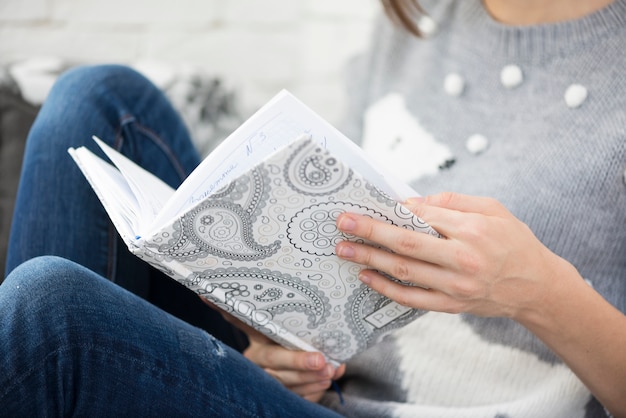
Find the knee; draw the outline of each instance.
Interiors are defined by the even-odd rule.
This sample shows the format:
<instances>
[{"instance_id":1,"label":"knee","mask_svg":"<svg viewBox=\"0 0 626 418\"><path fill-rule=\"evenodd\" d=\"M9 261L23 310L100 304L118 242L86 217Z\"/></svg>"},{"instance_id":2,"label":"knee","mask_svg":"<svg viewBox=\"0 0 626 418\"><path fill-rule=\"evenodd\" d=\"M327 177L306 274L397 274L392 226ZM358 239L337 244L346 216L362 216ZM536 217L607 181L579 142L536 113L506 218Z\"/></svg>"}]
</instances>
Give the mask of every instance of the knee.
<instances>
[{"instance_id":1,"label":"knee","mask_svg":"<svg viewBox=\"0 0 626 418\"><path fill-rule=\"evenodd\" d=\"M59 354L69 352L80 345L85 332L98 329L101 324L92 319L90 314L95 304L93 299L75 300L81 291L85 293L92 292L97 295L98 290L86 269L68 260L52 256L41 256L24 262L10 273L0 287L0 351L2 355L0 359L0 386L4 391L0 390L0 399L8 399L2 395L24 391L30 381L33 385L29 389L43 388L48 396L54 380L48 380L48 376L60 376L62 372L71 376L76 357Z\"/></svg>"},{"instance_id":2,"label":"knee","mask_svg":"<svg viewBox=\"0 0 626 418\"><path fill-rule=\"evenodd\" d=\"M92 65L88 66L80 66L70 69L62 74L56 82L50 94L52 99L58 95L63 96L66 100L68 93L81 97L96 92L108 94L117 91L121 93L128 91L131 86L134 89L143 86L149 88L153 88L152 83L142 75L130 67L122 65Z\"/></svg>"},{"instance_id":3,"label":"knee","mask_svg":"<svg viewBox=\"0 0 626 418\"><path fill-rule=\"evenodd\" d=\"M114 134L119 128L123 115L132 114L137 102L162 94L147 78L131 68L120 65L96 65L75 67L65 72L58 78L47 97L29 134L29 150L42 150L41 158L49 158L51 153L66 156L66 148L92 144L91 135L98 134L102 137L106 131Z\"/></svg>"},{"instance_id":4,"label":"knee","mask_svg":"<svg viewBox=\"0 0 626 418\"><path fill-rule=\"evenodd\" d=\"M26 261L11 271L0 288L0 306L6 303L17 304L29 304L35 301L48 303L63 307L63 301L51 299L62 297L73 294L78 289L87 287L91 276L96 275L86 268L66 259L55 256L39 256Z\"/></svg>"}]
</instances>

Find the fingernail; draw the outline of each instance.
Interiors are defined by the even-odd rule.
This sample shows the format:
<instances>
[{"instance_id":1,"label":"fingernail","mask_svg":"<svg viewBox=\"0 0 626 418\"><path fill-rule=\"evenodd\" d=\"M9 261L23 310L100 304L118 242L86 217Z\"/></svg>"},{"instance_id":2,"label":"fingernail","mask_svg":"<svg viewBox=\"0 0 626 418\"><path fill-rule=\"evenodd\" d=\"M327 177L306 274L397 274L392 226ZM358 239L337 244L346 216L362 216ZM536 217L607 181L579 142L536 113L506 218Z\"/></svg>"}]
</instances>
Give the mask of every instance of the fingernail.
<instances>
[{"instance_id":1,"label":"fingernail","mask_svg":"<svg viewBox=\"0 0 626 418\"><path fill-rule=\"evenodd\" d=\"M355 252L354 248L350 245L345 243L345 242L340 245L337 246L337 253L339 257L346 258L350 258L354 257L355 253Z\"/></svg>"},{"instance_id":2,"label":"fingernail","mask_svg":"<svg viewBox=\"0 0 626 418\"><path fill-rule=\"evenodd\" d=\"M334 372L334 370L332 366L330 365L326 365L318 374L319 376L323 378L327 377L329 378L333 376Z\"/></svg>"},{"instance_id":3,"label":"fingernail","mask_svg":"<svg viewBox=\"0 0 626 418\"><path fill-rule=\"evenodd\" d=\"M318 360L318 356L315 354L310 354L312 355L308 355L307 358L306 363L307 361L307 366L312 369L316 369L317 368L319 364Z\"/></svg>"},{"instance_id":4,"label":"fingernail","mask_svg":"<svg viewBox=\"0 0 626 418\"><path fill-rule=\"evenodd\" d=\"M371 281L371 279L367 273L363 271L361 271L358 276L358 279L365 284L369 284Z\"/></svg>"},{"instance_id":5,"label":"fingernail","mask_svg":"<svg viewBox=\"0 0 626 418\"><path fill-rule=\"evenodd\" d=\"M343 216L339 218L337 225L340 230L348 232L354 230L356 226L356 223L354 219L353 219L347 215L343 215Z\"/></svg>"}]
</instances>

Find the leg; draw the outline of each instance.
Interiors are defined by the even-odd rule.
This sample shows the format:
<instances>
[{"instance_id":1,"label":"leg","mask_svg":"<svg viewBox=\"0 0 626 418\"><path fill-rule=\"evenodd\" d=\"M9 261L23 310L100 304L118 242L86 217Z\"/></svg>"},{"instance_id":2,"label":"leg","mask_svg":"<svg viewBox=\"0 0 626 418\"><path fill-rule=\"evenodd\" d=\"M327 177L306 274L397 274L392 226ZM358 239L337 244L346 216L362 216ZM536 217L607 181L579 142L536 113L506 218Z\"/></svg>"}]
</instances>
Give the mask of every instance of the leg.
<instances>
[{"instance_id":1,"label":"leg","mask_svg":"<svg viewBox=\"0 0 626 418\"><path fill-rule=\"evenodd\" d=\"M119 250L111 224L98 199L67 153L67 148L84 145L103 156L90 137L95 134L175 188L197 164L199 160L183 124L161 92L139 74L125 67L117 66L99 66L74 69L61 76L43 106L31 130L27 141L7 260L7 273L26 260L38 255L51 254L71 259L116 282ZM141 289L144 283L122 283L127 287Z\"/></svg>"},{"instance_id":2,"label":"leg","mask_svg":"<svg viewBox=\"0 0 626 418\"><path fill-rule=\"evenodd\" d=\"M207 329L233 346L241 343L240 335L222 321L220 316L209 309L192 293L130 254L122 243L98 199L67 152L68 147L86 146L103 157L103 154L91 139L94 134L175 188L195 168L199 159L183 123L163 94L145 78L131 69L120 66L79 67L61 76L48 97L29 133L15 209L7 259L7 273L26 260L42 255L57 255L74 261L134 292L192 323Z\"/></svg>"},{"instance_id":3,"label":"leg","mask_svg":"<svg viewBox=\"0 0 626 418\"><path fill-rule=\"evenodd\" d=\"M0 288L0 352L0 402L2 413L11 416L242 416L337 416L331 411L298 397L242 356L204 332L167 314L83 267L58 257L39 257L22 264L10 274Z\"/></svg>"}]
</instances>

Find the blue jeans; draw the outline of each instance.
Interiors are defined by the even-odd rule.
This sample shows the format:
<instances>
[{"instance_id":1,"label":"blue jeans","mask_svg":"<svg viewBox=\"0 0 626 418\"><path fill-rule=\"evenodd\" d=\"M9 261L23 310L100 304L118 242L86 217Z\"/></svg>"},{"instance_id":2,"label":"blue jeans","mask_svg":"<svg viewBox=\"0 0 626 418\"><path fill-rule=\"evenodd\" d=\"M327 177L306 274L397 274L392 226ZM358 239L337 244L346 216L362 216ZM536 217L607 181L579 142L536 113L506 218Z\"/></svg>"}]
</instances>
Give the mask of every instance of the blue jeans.
<instances>
[{"instance_id":1,"label":"blue jeans","mask_svg":"<svg viewBox=\"0 0 626 418\"><path fill-rule=\"evenodd\" d=\"M162 93L139 74L121 66L79 67L62 75L55 85L33 124L27 140L7 257L7 273L24 261L39 255L56 255L73 260L97 273L142 295L149 294L148 271L144 264L133 259L121 260L125 255L120 241L99 200L67 152L68 147L85 146L106 159L91 138L94 134L175 188L199 164L199 157L193 147L185 127ZM129 266L133 268L132 275L119 276L122 269L127 274Z\"/></svg>"},{"instance_id":2,"label":"blue jeans","mask_svg":"<svg viewBox=\"0 0 626 418\"><path fill-rule=\"evenodd\" d=\"M40 255L56 255L73 261L116 283L171 313L218 336L229 345L239 348L245 344L245 338L222 320L221 316L210 309L193 293L132 255L119 237L94 192L67 152L68 147L85 146L106 159L91 137L94 134L175 188L199 164L199 157L180 118L164 95L141 75L125 67L118 66L79 67L61 76L51 91L30 131L26 146L7 257L7 274L24 261Z\"/></svg>"},{"instance_id":3,"label":"blue jeans","mask_svg":"<svg viewBox=\"0 0 626 418\"><path fill-rule=\"evenodd\" d=\"M128 253L114 231L97 198L69 156L66 148L84 145L101 155L89 138L95 134L173 186L177 186L199 161L182 123L162 94L140 75L122 66L103 66L74 69L59 79L37 118L28 139L7 260L7 278L0 287L0 413L9 416L89 415L104 416L337 416L333 412L293 394L242 355L207 332L160 309L144 299L177 305L201 301ZM221 317L204 306L205 323L210 329Z\"/></svg>"},{"instance_id":4,"label":"blue jeans","mask_svg":"<svg viewBox=\"0 0 626 418\"><path fill-rule=\"evenodd\" d=\"M189 416L242 417L313 417L336 416L333 412L294 394L239 353L207 333L156 308L151 304L76 263L54 256L42 256L28 261L14 270L0 287L0 394L0 415L15 417L54 416L161 416L166 417Z\"/></svg>"}]
</instances>

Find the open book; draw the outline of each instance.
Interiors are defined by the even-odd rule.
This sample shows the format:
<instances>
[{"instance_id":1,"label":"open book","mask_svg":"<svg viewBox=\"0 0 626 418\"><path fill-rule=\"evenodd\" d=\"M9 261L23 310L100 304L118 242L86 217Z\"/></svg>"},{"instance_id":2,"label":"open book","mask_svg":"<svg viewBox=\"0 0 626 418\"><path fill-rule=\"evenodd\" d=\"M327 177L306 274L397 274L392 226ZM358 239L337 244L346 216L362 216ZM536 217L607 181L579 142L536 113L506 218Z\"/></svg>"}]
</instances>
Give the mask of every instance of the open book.
<instances>
[{"instance_id":1,"label":"open book","mask_svg":"<svg viewBox=\"0 0 626 418\"><path fill-rule=\"evenodd\" d=\"M357 238L340 233L335 226L336 217L343 212L356 212L392 224L434 235L438 234L399 203L417 193L370 163L361 149L288 92L282 91L222 142L175 191L166 184L99 140L94 138L115 166L104 161L84 147L68 150L98 196L115 226L131 252L254 328L287 347L310 351L320 351L332 362L341 363L373 344L390 331L415 319L421 312L401 306L366 287L356 277L362 266L339 259L335 254L335 244L341 240Z\"/></svg>"}]
</instances>

